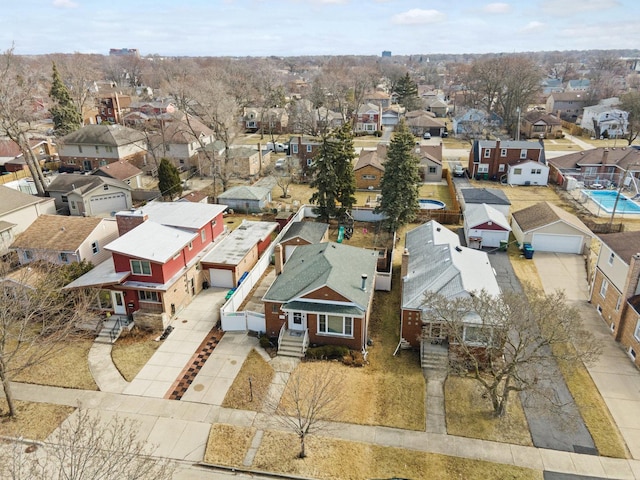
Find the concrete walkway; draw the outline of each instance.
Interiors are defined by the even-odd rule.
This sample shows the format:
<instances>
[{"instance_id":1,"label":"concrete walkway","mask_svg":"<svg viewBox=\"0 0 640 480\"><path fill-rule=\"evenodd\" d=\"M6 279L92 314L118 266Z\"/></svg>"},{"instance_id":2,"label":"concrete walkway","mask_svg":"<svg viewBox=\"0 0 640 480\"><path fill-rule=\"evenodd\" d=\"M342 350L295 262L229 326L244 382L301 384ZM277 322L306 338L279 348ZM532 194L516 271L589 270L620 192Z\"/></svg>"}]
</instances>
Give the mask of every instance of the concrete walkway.
<instances>
[{"instance_id":1,"label":"concrete walkway","mask_svg":"<svg viewBox=\"0 0 640 480\"><path fill-rule=\"evenodd\" d=\"M108 344L99 342L94 342L88 353L88 363L90 371L100 391L115 393L123 393L129 384L122 376L119 371L115 366L112 360L111 354L112 350L112 344Z\"/></svg>"}]
</instances>

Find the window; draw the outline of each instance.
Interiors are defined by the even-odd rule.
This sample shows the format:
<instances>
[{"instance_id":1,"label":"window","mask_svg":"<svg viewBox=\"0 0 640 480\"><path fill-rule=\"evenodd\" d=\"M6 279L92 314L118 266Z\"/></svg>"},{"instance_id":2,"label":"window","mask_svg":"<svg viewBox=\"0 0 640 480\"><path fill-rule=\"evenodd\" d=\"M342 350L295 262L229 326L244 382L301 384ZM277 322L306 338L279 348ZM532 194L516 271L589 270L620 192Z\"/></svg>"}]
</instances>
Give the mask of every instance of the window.
<instances>
[{"instance_id":1,"label":"window","mask_svg":"<svg viewBox=\"0 0 640 480\"><path fill-rule=\"evenodd\" d=\"M192 250L193 248L193 243L190 241L188 245L188 250Z\"/></svg>"},{"instance_id":2,"label":"window","mask_svg":"<svg viewBox=\"0 0 640 480\"><path fill-rule=\"evenodd\" d=\"M82 147L83 146L79 145L78 146L79 153L83 153Z\"/></svg>"},{"instance_id":3,"label":"window","mask_svg":"<svg viewBox=\"0 0 640 480\"><path fill-rule=\"evenodd\" d=\"M25 260L29 261L33 259L33 252L30 250L25 250L23 254Z\"/></svg>"},{"instance_id":4,"label":"window","mask_svg":"<svg viewBox=\"0 0 640 480\"><path fill-rule=\"evenodd\" d=\"M159 296L158 292L152 291L138 291L139 300L143 301L154 302L160 302Z\"/></svg>"},{"instance_id":5,"label":"window","mask_svg":"<svg viewBox=\"0 0 640 480\"><path fill-rule=\"evenodd\" d=\"M520 159L526 159L527 155L527 149L522 149L520 153Z\"/></svg>"},{"instance_id":6,"label":"window","mask_svg":"<svg viewBox=\"0 0 640 480\"><path fill-rule=\"evenodd\" d=\"M293 323L296 325L302 325L302 313L300 312L294 312L293 315Z\"/></svg>"},{"instance_id":7,"label":"window","mask_svg":"<svg viewBox=\"0 0 640 480\"><path fill-rule=\"evenodd\" d=\"M542 174L541 173L541 169L532 169L531 172L531 174L538 175Z\"/></svg>"},{"instance_id":8,"label":"window","mask_svg":"<svg viewBox=\"0 0 640 480\"><path fill-rule=\"evenodd\" d=\"M484 158L490 158L491 154L491 150L489 149L484 149Z\"/></svg>"},{"instance_id":9,"label":"window","mask_svg":"<svg viewBox=\"0 0 640 480\"><path fill-rule=\"evenodd\" d=\"M432 166L430 166L429 169L429 174L435 174L437 172L437 168Z\"/></svg>"},{"instance_id":10,"label":"window","mask_svg":"<svg viewBox=\"0 0 640 480\"><path fill-rule=\"evenodd\" d=\"M313 162L313 159L309 158L308 160L307 158L307 166L312 166Z\"/></svg>"},{"instance_id":11,"label":"window","mask_svg":"<svg viewBox=\"0 0 640 480\"><path fill-rule=\"evenodd\" d=\"M522 168L514 168L513 173L515 175L521 175L522 173Z\"/></svg>"},{"instance_id":12,"label":"window","mask_svg":"<svg viewBox=\"0 0 640 480\"><path fill-rule=\"evenodd\" d=\"M99 253L99 246L98 241L96 241L91 244L92 253L95 254Z\"/></svg>"},{"instance_id":13,"label":"window","mask_svg":"<svg viewBox=\"0 0 640 480\"><path fill-rule=\"evenodd\" d=\"M105 149L107 153L112 153L113 151L113 147L111 146L106 146Z\"/></svg>"},{"instance_id":14,"label":"window","mask_svg":"<svg viewBox=\"0 0 640 480\"><path fill-rule=\"evenodd\" d=\"M99 146L96 145L95 148L96 153L99 153Z\"/></svg>"},{"instance_id":15,"label":"window","mask_svg":"<svg viewBox=\"0 0 640 480\"><path fill-rule=\"evenodd\" d=\"M638 319L636 325L634 332L634 336L636 340L640 341L640 319Z\"/></svg>"},{"instance_id":16,"label":"window","mask_svg":"<svg viewBox=\"0 0 640 480\"><path fill-rule=\"evenodd\" d=\"M109 185L106 184L103 186L103 190L107 191L108 189L109 191Z\"/></svg>"},{"instance_id":17,"label":"window","mask_svg":"<svg viewBox=\"0 0 640 480\"><path fill-rule=\"evenodd\" d=\"M217 223L217 220L215 219L211 221L212 228L213 227L215 227Z\"/></svg>"},{"instance_id":18,"label":"window","mask_svg":"<svg viewBox=\"0 0 640 480\"><path fill-rule=\"evenodd\" d=\"M298 152L298 145L296 144L292 145L291 144L292 153L297 154Z\"/></svg>"},{"instance_id":19,"label":"window","mask_svg":"<svg viewBox=\"0 0 640 480\"><path fill-rule=\"evenodd\" d=\"M616 303L615 310L615 311L619 311L622 301L622 297L623 296L619 295Z\"/></svg>"},{"instance_id":20,"label":"window","mask_svg":"<svg viewBox=\"0 0 640 480\"><path fill-rule=\"evenodd\" d=\"M206 240L206 233L205 229L203 229L200 231L201 241L204 243Z\"/></svg>"},{"instance_id":21,"label":"window","mask_svg":"<svg viewBox=\"0 0 640 480\"><path fill-rule=\"evenodd\" d=\"M61 201L64 203L68 203L68 197L66 195L62 195L61 197Z\"/></svg>"},{"instance_id":22,"label":"window","mask_svg":"<svg viewBox=\"0 0 640 480\"><path fill-rule=\"evenodd\" d=\"M107 290L100 290L98 296L98 300L99 308L104 309L112 309L113 307L112 300L111 291Z\"/></svg>"},{"instance_id":23,"label":"window","mask_svg":"<svg viewBox=\"0 0 640 480\"><path fill-rule=\"evenodd\" d=\"M489 165L487 164L479 164L478 167L478 173L488 173L489 169Z\"/></svg>"},{"instance_id":24,"label":"window","mask_svg":"<svg viewBox=\"0 0 640 480\"><path fill-rule=\"evenodd\" d=\"M353 336L353 318L334 315L319 314L318 317L318 333L347 336Z\"/></svg>"},{"instance_id":25,"label":"window","mask_svg":"<svg viewBox=\"0 0 640 480\"><path fill-rule=\"evenodd\" d=\"M105 166L107 165L107 161L105 160L100 160L99 163L100 166Z\"/></svg>"},{"instance_id":26,"label":"window","mask_svg":"<svg viewBox=\"0 0 640 480\"><path fill-rule=\"evenodd\" d=\"M69 263L69 257L67 253L65 252L60 252L59 255L59 260L64 263Z\"/></svg>"},{"instance_id":27,"label":"window","mask_svg":"<svg viewBox=\"0 0 640 480\"><path fill-rule=\"evenodd\" d=\"M471 344L480 344L484 345L488 344L488 332L485 331L482 326L474 326L468 325L464 327L464 342Z\"/></svg>"},{"instance_id":28,"label":"window","mask_svg":"<svg viewBox=\"0 0 640 480\"><path fill-rule=\"evenodd\" d=\"M601 285L600 292L601 297L606 297L606 294L608 287L609 282L605 279L604 279Z\"/></svg>"},{"instance_id":29,"label":"window","mask_svg":"<svg viewBox=\"0 0 640 480\"><path fill-rule=\"evenodd\" d=\"M363 176L362 174L362 179L367 180L376 180L377 178L377 176L376 175L364 174Z\"/></svg>"},{"instance_id":30,"label":"window","mask_svg":"<svg viewBox=\"0 0 640 480\"><path fill-rule=\"evenodd\" d=\"M506 148L502 148L501 151L500 156L502 157L506 157L507 155L507 150Z\"/></svg>"},{"instance_id":31,"label":"window","mask_svg":"<svg viewBox=\"0 0 640 480\"><path fill-rule=\"evenodd\" d=\"M76 203L75 201L71 201L70 203L70 207L73 211L74 210L78 207L76 207Z\"/></svg>"},{"instance_id":32,"label":"window","mask_svg":"<svg viewBox=\"0 0 640 480\"><path fill-rule=\"evenodd\" d=\"M279 304L272 304L271 308L271 312L275 314L277 314L279 311Z\"/></svg>"},{"instance_id":33,"label":"window","mask_svg":"<svg viewBox=\"0 0 640 480\"><path fill-rule=\"evenodd\" d=\"M132 274L149 276L152 274L150 265L150 261L138 260L130 260Z\"/></svg>"},{"instance_id":34,"label":"window","mask_svg":"<svg viewBox=\"0 0 640 480\"><path fill-rule=\"evenodd\" d=\"M609 257L608 262L609 265L613 265L614 260L615 256L616 255L612 252Z\"/></svg>"},{"instance_id":35,"label":"window","mask_svg":"<svg viewBox=\"0 0 640 480\"><path fill-rule=\"evenodd\" d=\"M505 164L499 164L499 166L498 171L500 172L504 172L505 170Z\"/></svg>"},{"instance_id":36,"label":"window","mask_svg":"<svg viewBox=\"0 0 640 480\"><path fill-rule=\"evenodd\" d=\"M306 147L306 151L307 153L311 153L312 151L312 145L307 145Z\"/></svg>"}]
</instances>

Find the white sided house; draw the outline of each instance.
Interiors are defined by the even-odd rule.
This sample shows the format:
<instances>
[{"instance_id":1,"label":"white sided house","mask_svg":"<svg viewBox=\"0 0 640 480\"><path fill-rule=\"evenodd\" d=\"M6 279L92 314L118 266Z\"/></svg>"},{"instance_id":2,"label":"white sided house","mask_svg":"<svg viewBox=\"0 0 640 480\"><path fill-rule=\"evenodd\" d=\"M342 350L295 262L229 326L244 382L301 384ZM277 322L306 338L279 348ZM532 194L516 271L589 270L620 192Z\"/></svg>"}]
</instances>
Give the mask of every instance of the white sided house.
<instances>
[{"instance_id":1,"label":"white sided house","mask_svg":"<svg viewBox=\"0 0 640 480\"><path fill-rule=\"evenodd\" d=\"M546 165L536 161L528 160L512 165L508 165L508 168L506 176L506 183L510 185L540 185L545 186L548 184L549 172L550 168Z\"/></svg>"},{"instance_id":2,"label":"white sided house","mask_svg":"<svg viewBox=\"0 0 640 480\"><path fill-rule=\"evenodd\" d=\"M499 211L491 206L483 203L480 207L472 209L469 213L465 213L464 220L464 233L466 242L468 247L478 249L486 247L499 247L503 244L508 243L511 228L505 216Z\"/></svg>"}]
</instances>

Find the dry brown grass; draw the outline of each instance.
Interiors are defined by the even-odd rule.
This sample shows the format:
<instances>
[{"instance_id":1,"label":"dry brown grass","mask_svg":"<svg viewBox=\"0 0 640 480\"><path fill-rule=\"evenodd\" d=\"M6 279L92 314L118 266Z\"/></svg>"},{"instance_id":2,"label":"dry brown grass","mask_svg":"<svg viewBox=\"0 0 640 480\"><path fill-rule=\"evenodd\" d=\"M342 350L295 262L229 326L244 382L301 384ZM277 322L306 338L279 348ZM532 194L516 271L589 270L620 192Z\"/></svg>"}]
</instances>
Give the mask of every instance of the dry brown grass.
<instances>
[{"instance_id":1,"label":"dry brown grass","mask_svg":"<svg viewBox=\"0 0 640 480\"><path fill-rule=\"evenodd\" d=\"M419 478L441 480L469 480L493 478L524 480L542 479L542 472L523 468L461 458L347 441L315 436L306 437L307 457L303 459L296 458L299 451L299 441L295 435L287 433L270 431L265 433L251 468L259 470L273 471L286 474L323 479L359 480L365 478L383 478L398 477L418 479Z\"/></svg>"},{"instance_id":2,"label":"dry brown grass","mask_svg":"<svg viewBox=\"0 0 640 480\"><path fill-rule=\"evenodd\" d=\"M158 335L154 333L143 332L138 329L134 328L131 332L119 338L113 346L111 355L114 364L126 381L131 382L140 371L143 368L160 345L155 339Z\"/></svg>"},{"instance_id":3,"label":"dry brown grass","mask_svg":"<svg viewBox=\"0 0 640 480\"><path fill-rule=\"evenodd\" d=\"M211 427L203 462L212 464L230 466L242 466L243 460L247 450L249 447L256 430L254 428L235 426L223 424L213 424Z\"/></svg>"},{"instance_id":4,"label":"dry brown grass","mask_svg":"<svg viewBox=\"0 0 640 480\"><path fill-rule=\"evenodd\" d=\"M464 378L450 374L445 383L445 402L447 429L447 434L528 446L533 446L529 431L528 424L517 393L512 393L510 397L506 415L500 418L494 418L492 410L491 401L487 398L483 398L483 391L478 382L470 378Z\"/></svg>"},{"instance_id":5,"label":"dry brown grass","mask_svg":"<svg viewBox=\"0 0 640 480\"><path fill-rule=\"evenodd\" d=\"M0 436L19 437L32 440L44 440L74 411L73 407L66 406L32 402L16 401L15 405L17 412L17 417L13 419L3 416L0 422ZM3 398L0 402L0 408L5 415L7 411L6 402Z\"/></svg>"},{"instance_id":6,"label":"dry brown grass","mask_svg":"<svg viewBox=\"0 0 640 480\"><path fill-rule=\"evenodd\" d=\"M288 189L288 193L289 197L285 199L281 198L282 193L282 189L276 185L272 190L272 200L274 204L291 205L296 201L301 205L309 204L311 196L313 193L313 189L307 184L291 184Z\"/></svg>"},{"instance_id":7,"label":"dry brown grass","mask_svg":"<svg viewBox=\"0 0 640 480\"><path fill-rule=\"evenodd\" d=\"M263 402L267 395L268 390L275 374L273 369L256 350L252 350L245 360L239 373L235 378L222 404L223 407L255 411L262 411ZM251 389L253 393L253 400L251 400L251 392L249 388L249 378L251 378Z\"/></svg>"},{"instance_id":8,"label":"dry brown grass","mask_svg":"<svg viewBox=\"0 0 640 480\"><path fill-rule=\"evenodd\" d=\"M420 185L419 190L419 198L435 199L439 200L450 206L452 201L451 196L449 192L448 186L445 184L428 183Z\"/></svg>"},{"instance_id":9,"label":"dry brown grass","mask_svg":"<svg viewBox=\"0 0 640 480\"><path fill-rule=\"evenodd\" d=\"M493 188L503 190L511 203L511 211L515 212L522 209L543 201L547 201L555 205L561 206L571 209L571 206L562 199L551 186L514 186L502 185L497 182L489 182L472 180L471 182L475 187L484 188Z\"/></svg>"},{"instance_id":10,"label":"dry brown grass","mask_svg":"<svg viewBox=\"0 0 640 480\"><path fill-rule=\"evenodd\" d=\"M94 339L79 335L68 338L65 347L43 363L34 366L22 372L14 378L14 381L44 385L89 390L94 390L98 389L88 367L87 356Z\"/></svg>"}]
</instances>

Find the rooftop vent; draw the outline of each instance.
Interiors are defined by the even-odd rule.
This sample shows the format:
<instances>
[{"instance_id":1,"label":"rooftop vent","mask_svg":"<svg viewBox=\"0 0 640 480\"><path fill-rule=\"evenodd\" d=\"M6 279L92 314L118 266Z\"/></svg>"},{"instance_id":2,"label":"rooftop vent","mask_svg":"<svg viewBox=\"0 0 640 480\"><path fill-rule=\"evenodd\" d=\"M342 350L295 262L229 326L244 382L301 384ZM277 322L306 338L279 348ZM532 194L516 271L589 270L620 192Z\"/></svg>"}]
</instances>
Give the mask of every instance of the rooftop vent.
<instances>
[{"instance_id":1,"label":"rooftop vent","mask_svg":"<svg viewBox=\"0 0 640 480\"><path fill-rule=\"evenodd\" d=\"M462 252L462 248L458 246L456 246L455 249L456 251L461 252Z\"/></svg>"}]
</instances>

